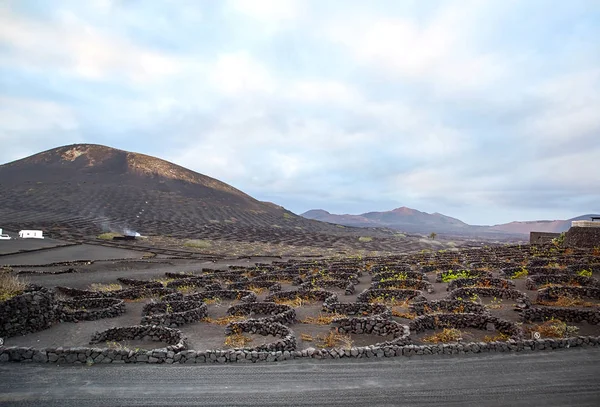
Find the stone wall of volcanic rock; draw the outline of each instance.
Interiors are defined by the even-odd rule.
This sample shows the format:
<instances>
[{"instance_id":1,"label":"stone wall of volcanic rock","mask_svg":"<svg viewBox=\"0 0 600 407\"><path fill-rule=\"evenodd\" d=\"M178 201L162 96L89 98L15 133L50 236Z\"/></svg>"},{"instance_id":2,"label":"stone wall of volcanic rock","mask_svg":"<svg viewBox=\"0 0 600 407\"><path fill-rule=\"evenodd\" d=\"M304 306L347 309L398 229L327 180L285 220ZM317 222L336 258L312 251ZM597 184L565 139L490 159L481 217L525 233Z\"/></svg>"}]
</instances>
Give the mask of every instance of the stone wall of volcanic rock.
<instances>
[{"instance_id":1,"label":"stone wall of volcanic rock","mask_svg":"<svg viewBox=\"0 0 600 407\"><path fill-rule=\"evenodd\" d=\"M21 335L39 331L51 327L58 319L57 308L54 292L46 288L29 284L22 293L6 301L0 302L0 337L9 337Z\"/></svg>"}]
</instances>

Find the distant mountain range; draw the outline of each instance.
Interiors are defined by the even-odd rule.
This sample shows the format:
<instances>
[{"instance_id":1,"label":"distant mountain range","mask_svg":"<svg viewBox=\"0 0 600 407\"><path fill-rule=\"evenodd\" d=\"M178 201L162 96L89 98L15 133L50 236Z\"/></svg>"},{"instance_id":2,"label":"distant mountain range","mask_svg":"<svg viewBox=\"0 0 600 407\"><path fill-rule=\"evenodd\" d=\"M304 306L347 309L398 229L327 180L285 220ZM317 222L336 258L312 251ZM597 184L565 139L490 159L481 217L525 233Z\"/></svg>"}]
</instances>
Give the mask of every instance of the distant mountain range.
<instances>
[{"instance_id":1,"label":"distant mountain range","mask_svg":"<svg viewBox=\"0 0 600 407\"><path fill-rule=\"evenodd\" d=\"M378 212L369 212L357 215L344 214L344 215L333 214L321 209L312 209L300 215L306 218L348 226L363 227L385 227L413 233L421 233L428 234L432 232L453 235L464 235L468 236L483 235L525 235L532 231L549 232L562 232L569 229L573 220L579 220L588 219L592 216L599 216L590 214L566 220L514 222L491 226L470 225L458 219L438 213L428 213L405 207L400 207L390 211Z\"/></svg>"}]
</instances>

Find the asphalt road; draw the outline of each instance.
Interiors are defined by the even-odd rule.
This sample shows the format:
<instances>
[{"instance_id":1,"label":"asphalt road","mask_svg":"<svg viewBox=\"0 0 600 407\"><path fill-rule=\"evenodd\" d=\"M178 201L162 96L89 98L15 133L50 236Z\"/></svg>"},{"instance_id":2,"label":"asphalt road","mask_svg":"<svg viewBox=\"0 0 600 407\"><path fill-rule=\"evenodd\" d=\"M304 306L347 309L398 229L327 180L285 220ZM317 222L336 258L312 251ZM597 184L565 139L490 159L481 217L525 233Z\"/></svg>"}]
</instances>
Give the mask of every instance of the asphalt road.
<instances>
[{"instance_id":1,"label":"asphalt road","mask_svg":"<svg viewBox=\"0 0 600 407\"><path fill-rule=\"evenodd\" d=\"M600 349L572 349L564 351L525 353L398 358L377 360L295 361L276 364L220 365L132 365L64 366L28 364L0 364L0 405L32 406L185 405L219 406L226 405L311 405L368 406L391 405L479 406L483 405L530 406L600 406Z\"/></svg>"}]
</instances>

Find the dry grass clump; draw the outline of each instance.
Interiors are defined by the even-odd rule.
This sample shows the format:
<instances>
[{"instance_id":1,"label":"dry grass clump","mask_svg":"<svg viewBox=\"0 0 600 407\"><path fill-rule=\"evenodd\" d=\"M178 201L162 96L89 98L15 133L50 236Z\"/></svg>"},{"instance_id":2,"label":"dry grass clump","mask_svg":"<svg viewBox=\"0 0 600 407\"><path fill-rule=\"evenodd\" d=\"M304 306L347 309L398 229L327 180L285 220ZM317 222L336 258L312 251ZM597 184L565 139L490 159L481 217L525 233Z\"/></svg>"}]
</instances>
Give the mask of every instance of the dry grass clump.
<instances>
[{"instance_id":1,"label":"dry grass clump","mask_svg":"<svg viewBox=\"0 0 600 407\"><path fill-rule=\"evenodd\" d=\"M7 271L5 273L4 271L0 273L0 301L5 301L18 295L21 294L26 287L26 283L16 276L12 275Z\"/></svg>"},{"instance_id":2,"label":"dry grass clump","mask_svg":"<svg viewBox=\"0 0 600 407\"><path fill-rule=\"evenodd\" d=\"M290 299L276 299L273 301L277 304L282 305L287 305L296 308L316 302L316 299L305 297L300 296Z\"/></svg>"},{"instance_id":3,"label":"dry grass clump","mask_svg":"<svg viewBox=\"0 0 600 407\"><path fill-rule=\"evenodd\" d=\"M228 347L237 348L241 348L252 342L252 338L242 333L240 328L234 326L233 333L225 337L224 345Z\"/></svg>"},{"instance_id":4,"label":"dry grass clump","mask_svg":"<svg viewBox=\"0 0 600 407\"><path fill-rule=\"evenodd\" d=\"M314 339L312 335L304 333L301 333L300 336L301 340L308 342L312 342Z\"/></svg>"},{"instance_id":5,"label":"dry grass clump","mask_svg":"<svg viewBox=\"0 0 600 407\"><path fill-rule=\"evenodd\" d=\"M199 290L199 287L192 285L182 285L184 286L179 286L175 288L176 290L177 291L182 293L185 294L193 293Z\"/></svg>"},{"instance_id":6,"label":"dry grass clump","mask_svg":"<svg viewBox=\"0 0 600 407\"><path fill-rule=\"evenodd\" d=\"M380 296L376 296L378 297L372 297L369 301L370 304L382 304L388 306L408 307L410 299L403 299L392 297Z\"/></svg>"},{"instance_id":7,"label":"dry grass clump","mask_svg":"<svg viewBox=\"0 0 600 407\"><path fill-rule=\"evenodd\" d=\"M374 239L372 237L368 236L362 236L358 238L359 242L370 242Z\"/></svg>"},{"instance_id":8,"label":"dry grass clump","mask_svg":"<svg viewBox=\"0 0 600 407\"><path fill-rule=\"evenodd\" d=\"M600 306L600 304L593 303L577 297L559 296L555 300L547 301L537 301L536 304L539 305L549 306L566 307L596 307Z\"/></svg>"},{"instance_id":9,"label":"dry grass clump","mask_svg":"<svg viewBox=\"0 0 600 407\"><path fill-rule=\"evenodd\" d=\"M425 305L424 306L424 310L425 314L432 314L453 313L465 313L465 307L462 303L457 306L447 310L435 310L430 307L431 306Z\"/></svg>"},{"instance_id":10,"label":"dry grass clump","mask_svg":"<svg viewBox=\"0 0 600 407\"><path fill-rule=\"evenodd\" d=\"M221 305L222 301L221 298L217 297L214 297L210 298L206 298L202 301L208 305Z\"/></svg>"},{"instance_id":11,"label":"dry grass clump","mask_svg":"<svg viewBox=\"0 0 600 407\"><path fill-rule=\"evenodd\" d=\"M266 292L268 292L268 290L266 287L262 287L252 286L252 285L250 286L246 289L253 292L257 295L260 295Z\"/></svg>"},{"instance_id":12,"label":"dry grass clump","mask_svg":"<svg viewBox=\"0 0 600 407\"><path fill-rule=\"evenodd\" d=\"M210 248L212 245L211 241L205 240L194 239L186 241L183 245L183 246L193 248L202 249L206 249Z\"/></svg>"},{"instance_id":13,"label":"dry grass clump","mask_svg":"<svg viewBox=\"0 0 600 407\"><path fill-rule=\"evenodd\" d=\"M245 316L237 315L228 315L230 316L219 317L221 318L216 318L206 317L201 320L201 322L203 322L220 325L227 325L230 323L235 322L239 322L245 320L246 318Z\"/></svg>"},{"instance_id":14,"label":"dry grass clump","mask_svg":"<svg viewBox=\"0 0 600 407\"><path fill-rule=\"evenodd\" d=\"M574 287L581 287L582 285L578 282L574 280L570 280L562 283L545 283L539 286L538 285L538 290L541 289L551 287L567 286Z\"/></svg>"},{"instance_id":15,"label":"dry grass clump","mask_svg":"<svg viewBox=\"0 0 600 407\"><path fill-rule=\"evenodd\" d=\"M525 328L525 332L529 334L537 332L543 337L556 338L563 338L575 335L578 332L579 328L575 326L569 326L564 322L557 319L551 319L542 323L533 325L530 327Z\"/></svg>"},{"instance_id":16,"label":"dry grass clump","mask_svg":"<svg viewBox=\"0 0 600 407\"><path fill-rule=\"evenodd\" d=\"M487 336L489 335L484 336L483 341L484 342L488 343L491 342L506 341L511 338L507 335L502 333L497 333L496 335L492 336Z\"/></svg>"},{"instance_id":17,"label":"dry grass clump","mask_svg":"<svg viewBox=\"0 0 600 407\"><path fill-rule=\"evenodd\" d=\"M408 312L404 312L393 309L391 310L392 316L393 316L401 318L409 319L411 320L416 318L417 316L416 314Z\"/></svg>"},{"instance_id":18,"label":"dry grass clump","mask_svg":"<svg viewBox=\"0 0 600 407\"><path fill-rule=\"evenodd\" d=\"M326 335L319 335L316 337L317 341L316 346L320 348L334 348L336 347L351 348L353 344L353 341L349 335L345 335L341 334L336 330L332 330Z\"/></svg>"},{"instance_id":19,"label":"dry grass clump","mask_svg":"<svg viewBox=\"0 0 600 407\"><path fill-rule=\"evenodd\" d=\"M442 332L440 332L424 337L421 341L428 343L442 343L455 342L462 339L462 332L455 328L444 328Z\"/></svg>"},{"instance_id":20,"label":"dry grass clump","mask_svg":"<svg viewBox=\"0 0 600 407\"><path fill-rule=\"evenodd\" d=\"M329 314L324 314L320 313L317 317L307 317L299 322L301 323L308 324L324 325L328 325L332 323L335 319L347 317L346 315L342 314L335 313Z\"/></svg>"},{"instance_id":21,"label":"dry grass clump","mask_svg":"<svg viewBox=\"0 0 600 407\"><path fill-rule=\"evenodd\" d=\"M97 239L106 240L112 240L114 237L121 236L121 234L112 232L105 232L107 233L103 233L97 236Z\"/></svg>"},{"instance_id":22,"label":"dry grass clump","mask_svg":"<svg viewBox=\"0 0 600 407\"><path fill-rule=\"evenodd\" d=\"M89 286L91 291L100 292L109 292L121 290L124 288L120 285L122 284L114 283L109 283L105 284L101 283L93 283Z\"/></svg>"},{"instance_id":23,"label":"dry grass clump","mask_svg":"<svg viewBox=\"0 0 600 407\"><path fill-rule=\"evenodd\" d=\"M161 283L163 286L164 287L165 287L171 282L176 280L174 278L162 277L164 278L153 279L152 281Z\"/></svg>"}]
</instances>

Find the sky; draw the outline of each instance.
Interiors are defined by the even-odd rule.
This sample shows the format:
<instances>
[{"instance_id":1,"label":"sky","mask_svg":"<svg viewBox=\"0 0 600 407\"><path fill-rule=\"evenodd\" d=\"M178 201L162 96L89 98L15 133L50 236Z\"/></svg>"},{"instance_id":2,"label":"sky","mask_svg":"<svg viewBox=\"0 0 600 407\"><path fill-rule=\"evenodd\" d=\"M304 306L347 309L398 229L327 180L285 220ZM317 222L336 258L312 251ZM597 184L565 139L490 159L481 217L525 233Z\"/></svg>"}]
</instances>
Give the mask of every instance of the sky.
<instances>
[{"instance_id":1,"label":"sky","mask_svg":"<svg viewBox=\"0 0 600 407\"><path fill-rule=\"evenodd\" d=\"M600 0L446 0L71 0L0 0L0 164L66 144L95 143L160 157L225 182L261 200L274 202L298 213L318 208L334 213L381 211L403 206L453 216L471 224L497 224L516 220L561 219L600 211Z\"/></svg>"}]
</instances>

